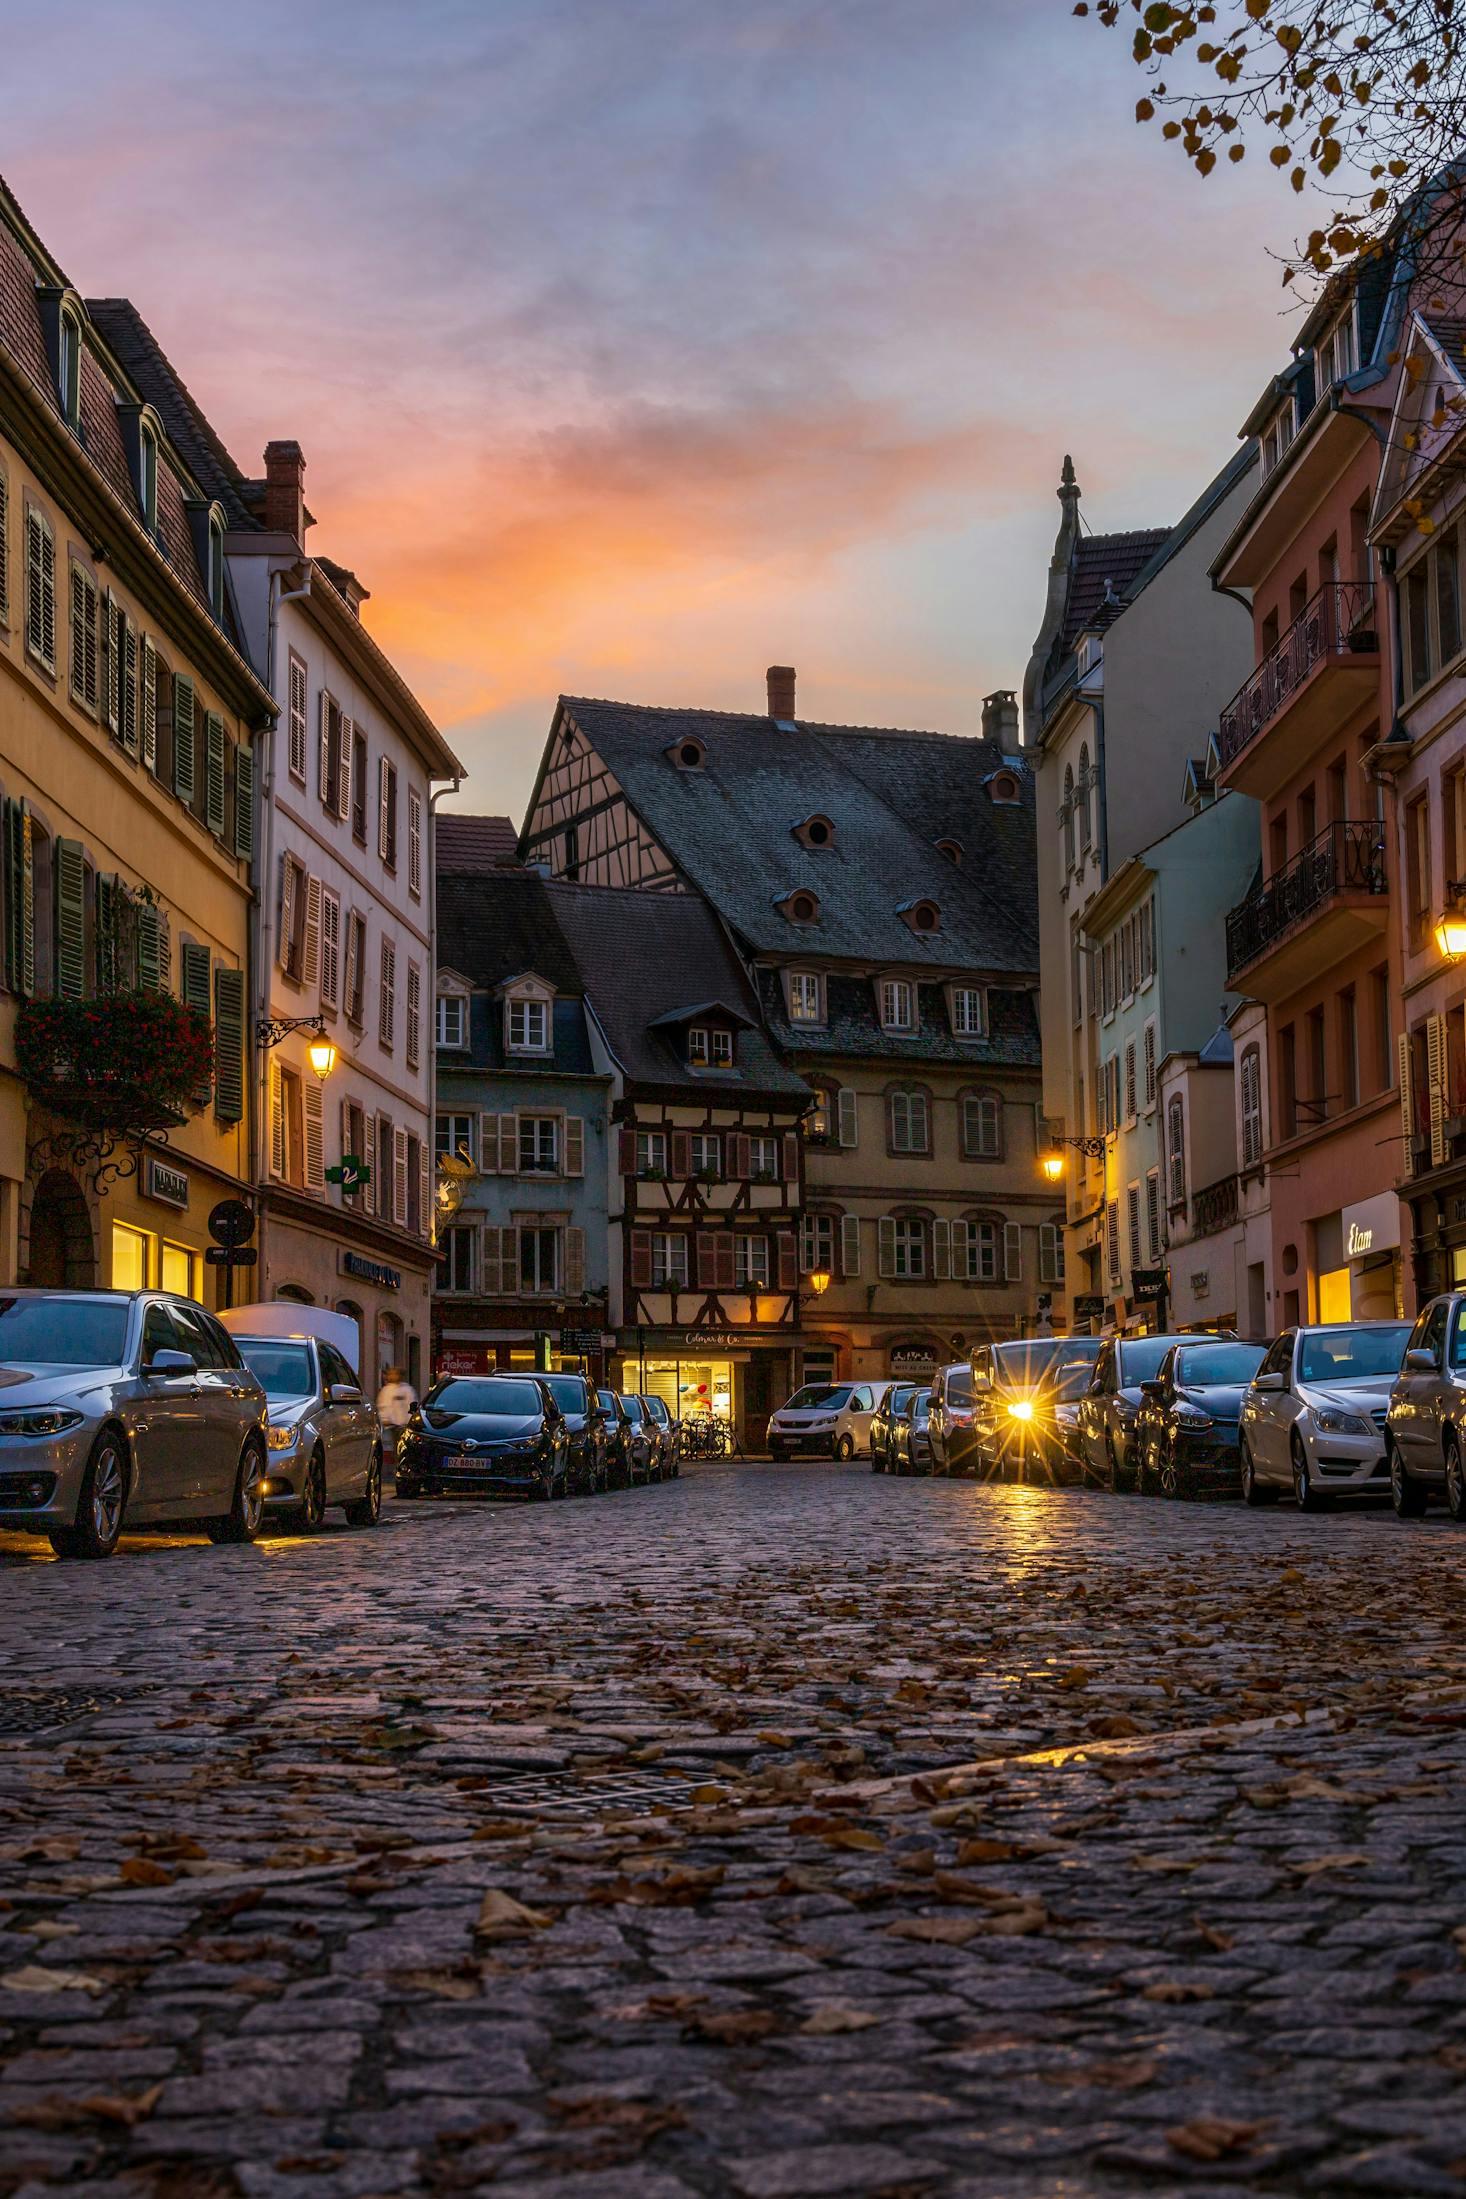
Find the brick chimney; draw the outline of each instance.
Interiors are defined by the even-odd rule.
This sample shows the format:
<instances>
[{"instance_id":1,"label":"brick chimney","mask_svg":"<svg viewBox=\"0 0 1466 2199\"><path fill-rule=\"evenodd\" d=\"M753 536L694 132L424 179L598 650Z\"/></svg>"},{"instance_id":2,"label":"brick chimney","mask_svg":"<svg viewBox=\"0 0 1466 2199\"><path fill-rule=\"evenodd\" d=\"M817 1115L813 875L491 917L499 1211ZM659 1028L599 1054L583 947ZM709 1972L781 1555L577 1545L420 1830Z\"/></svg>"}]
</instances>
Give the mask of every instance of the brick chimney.
<instances>
[{"instance_id":1,"label":"brick chimney","mask_svg":"<svg viewBox=\"0 0 1466 2199\"><path fill-rule=\"evenodd\" d=\"M297 544L303 546L305 531L304 477L305 463L299 444L292 440L276 440L267 444L264 454L266 484L264 506L264 519L267 530L288 535Z\"/></svg>"},{"instance_id":2,"label":"brick chimney","mask_svg":"<svg viewBox=\"0 0 1466 2199\"><path fill-rule=\"evenodd\" d=\"M1022 745L1019 724L1019 714L1015 691L998 690L984 698L982 708L982 736L999 746L1007 754L1016 753Z\"/></svg>"},{"instance_id":3,"label":"brick chimney","mask_svg":"<svg viewBox=\"0 0 1466 2199\"><path fill-rule=\"evenodd\" d=\"M796 716L796 671L794 667L771 666L766 671L768 715L771 719L793 722Z\"/></svg>"}]
</instances>

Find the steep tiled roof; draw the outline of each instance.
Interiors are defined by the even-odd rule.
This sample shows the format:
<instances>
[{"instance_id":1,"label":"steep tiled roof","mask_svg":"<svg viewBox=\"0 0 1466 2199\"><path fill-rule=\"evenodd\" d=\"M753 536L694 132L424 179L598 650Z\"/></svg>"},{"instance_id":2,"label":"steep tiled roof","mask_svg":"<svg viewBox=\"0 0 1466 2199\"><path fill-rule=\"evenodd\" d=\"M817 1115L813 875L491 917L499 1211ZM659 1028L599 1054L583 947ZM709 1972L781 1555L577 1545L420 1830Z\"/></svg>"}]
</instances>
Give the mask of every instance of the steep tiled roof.
<instances>
[{"instance_id":1,"label":"steep tiled roof","mask_svg":"<svg viewBox=\"0 0 1466 2199\"><path fill-rule=\"evenodd\" d=\"M1024 764L1016 764L1022 799L1009 805L994 802L982 783L1004 759L997 744L981 739L803 721L787 732L766 716L563 697L561 707L605 761L649 831L684 876L755 951L1030 973L1038 967L1032 784ZM812 926L791 925L777 905L800 887L818 896L820 920ZM942 921L934 934L915 934L897 912L918 897L936 902ZM832 843L811 849L794 837L794 828L816 812L833 820ZM664 751L690 736L704 744L702 769L678 770ZM939 836L961 842L965 859L956 866L935 850Z\"/></svg>"},{"instance_id":2,"label":"steep tiled roof","mask_svg":"<svg viewBox=\"0 0 1466 2199\"><path fill-rule=\"evenodd\" d=\"M696 896L543 882L560 929L577 959L585 992L627 1077L643 1084L692 1087L710 1097L754 1091L797 1097L808 1089L801 1078L777 1059L756 1019L758 1010L742 968L714 912ZM738 1070L694 1072L682 1057L675 1029L653 1027L660 1018L707 1001L720 1001L749 1017L751 1027L738 1033Z\"/></svg>"},{"instance_id":3,"label":"steep tiled roof","mask_svg":"<svg viewBox=\"0 0 1466 2199\"><path fill-rule=\"evenodd\" d=\"M477 873L517 865L517 831L511 817L472 815L456 812L439 812L436 825L436 861L438 873Z\"/></svg>"},{"instance_id":4,"label":"steep tiled roof","mask_svg":"<svg viewBox=\"0 0 1466 2199\"><path fill-rule=\"evenodd\" d=\"M169 438L203 489L222 504L232 525L253 524L244 499L244 477L134 304L124 297L86 300L87 315L148 402L156 409Z\"/></svg>"},{"instance_id":5,"label":"steep tiled roof","mask_svg":"<svg viewBox=\"0 0 1466 2199\"><path fill-rule=\"evenodd\" d=\"M1171 532L1168 527L1080 537L1071 562L1064 620L1057 645L1059 652L1072 647L1081 632L1107 625L1123 606L1125 593Z\"/></svg>"},{"instance_id":6,"label":"steep tiled roof","mask_svg":"<svg viewBox=\"0 0 1466 2199\"><path fill-rule=\"evenodd\" d=\"M1041 1065L1036 995L1029 989L988 988L988 1033L981 1041L957 1040L952 1033L944 986L937 980L918 983L918 1028L914 1033L894 1034L883 1029L876 1010L875 980L831 974L826 977L826 1023L818 1028L788 1022L781 972L765 967L757 973L766 1024L780 1049L805 1061L877 1057L914 1066L922 1063L969 1066L974 1072Z\"/></svg>"},{"instance_id":7,"label":"steep tiled roof","mask_svg":"<svg viewBox=\"0 0 1466 2199\"><path fill-rule=\"evenodd\" d=\"M559 924L546 882L537 872L518 869L457 875L440 866L437 883L437 956L439 968L451 968L483 990L531 970L561 993L578 994L583 990L574 952Z\"/></svg>"}]
</instances>

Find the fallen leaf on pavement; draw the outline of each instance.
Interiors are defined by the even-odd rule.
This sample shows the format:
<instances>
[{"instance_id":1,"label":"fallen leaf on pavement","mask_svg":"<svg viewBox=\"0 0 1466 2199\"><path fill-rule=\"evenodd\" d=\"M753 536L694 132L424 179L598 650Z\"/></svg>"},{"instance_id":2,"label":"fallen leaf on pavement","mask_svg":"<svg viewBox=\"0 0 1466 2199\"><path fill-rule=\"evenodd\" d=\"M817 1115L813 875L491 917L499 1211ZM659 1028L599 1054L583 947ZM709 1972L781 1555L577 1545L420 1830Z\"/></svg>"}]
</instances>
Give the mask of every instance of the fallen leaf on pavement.
<instances>
[{"instance_id":1,"label":"fallen leaf on pavement","mask_svg":"<svg viewBox=\"0 0 1466 2199\"><path fill-rule=\"evenodd\" d=\"M127 1860L120 1865L119 1876L124 1883L135 1886L155 1887L173 1884L181 1874L176 1868L172 1868L146 1857L138 1856Z\"/></svg>"},{"instance_id":2,"label":"fallen leaf on pavement","mask_svg":"<svg viewBox=\"0 0 1466 2199\"><path fill-rule=\"evenodd\" d=\"M502 1937L520 1935L547 1927L554 1921L548 1914L524 1905L508 1894L496 1889L490 1889L484 1895L474 1929L478 1937Z\"/></svg>"},{"instance_id":3,"label":"fallen leaf on pavement","mask_svg":"<svg viewBox=\"0 0 1466 2199\"><path fill-rule=\"evenodd\" d=\"M817 2008L799 2028L803 2033L817 2036L841 2034L860 2030L880 2023L883 2019L875 2013L832 2001Z\"/></svg>"},{"instance_id":4,"label":"fallen leaf on pavement","mask_svg":"<svg viewBox=\"0 0 1466 2199\"><path fill-rule=\"evenodd\" d=\"M976 1917L920 1917L902 1920L888 1927L888 1935L959 1946L980 1935L988 1926Z\"/></svg>"},{"instance_id":5,"label":"fallen leaf on pavement","mask_svg":"<svg viewBox=\"0 0 1466 2199\"><path fill-rule=\"evenodd\" d=\"M1361 1852L1338 1852L1324 1855L1288 1866L1300 1876L1310 1877L1326 1871L1371 1866L1373 1858Z\"/></svg>"},{"instance_id":6,"label":"fallen leaf on pavement","mask_svg":"<svg viewBox=\"0 0 1466 2199\"><path fill-rule=\"evenodd\" d=\"M730 2044L747 2043L766 2037L777 2028L777 2019L771 2011L756 2009L734 2009L693 2016L690 2027L704 2037L717 2043Z\"/></svg>"},{"instance_id":7,"label":"fallen leaf on pavement","mask_svg":"<svg viewBox=\"0 0 1466 2199\"><path fill-rule=\"evenodd\" d=\"M1242 2122L1219 2117L1202 2115L1183 2125L1173 2127L1165 2133L1167 2142L1175 2151L1200 2162L1213 2163L1234 2154L1247 2151L1265 2126L1259 2122Z\"/></svg>"},{"instance_id":8,"label":"fallen leaf on pavement","mask_svg":"<svg viewBox=\"0 0 1466 2199\"><path fill-rule=\"evenodd\" d=\"M94 1996L104 1993L107 1989L104 1981L85 1973L58 1970L36 1965L27 1965L0 1976L0 1988L13 1992L41 1994L72 1990L83 1990Z\"/></svg>"}]
</instances>

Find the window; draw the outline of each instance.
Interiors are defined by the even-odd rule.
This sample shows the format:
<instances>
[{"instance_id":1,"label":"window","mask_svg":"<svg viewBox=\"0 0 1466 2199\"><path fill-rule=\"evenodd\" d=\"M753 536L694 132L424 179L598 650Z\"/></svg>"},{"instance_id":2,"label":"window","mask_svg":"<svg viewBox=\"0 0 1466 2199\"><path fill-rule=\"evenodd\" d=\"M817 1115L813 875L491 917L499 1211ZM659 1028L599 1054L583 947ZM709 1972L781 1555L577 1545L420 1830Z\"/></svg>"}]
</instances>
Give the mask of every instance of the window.
<instances>
[{"instance_id":1,"label":"window","mask_svg":"<svg viewBox=\"0 0 1466 2199\"><path fill-rule=\"evenodd\" d=\"M1240 1068L1240 1091L1242 1162L1244 1169L1261 1165L1263 1149L1260 1049L1252 1045L1243 1052Z\"/></svg>"},{"instance_id":2,"label":"window","mask_svg":"<svg viewBox=\"0 0 1466 2199\"><path fill-rule=\"evenodd\" d=\"M520 1227L518 1232L519 1286L522 1292L532 1294L555 1292L557 1285L558 1230L553 1227Z\"/></svg>"},{"instance_id":3,"label":"window","mask_svg":"<svg viewBox=\"0 0 1466 2199\"><path fill-rule=\"evenodd\" d=\"M192 1298L197 1296L198 1255L191 1248L164 1240L160 1248L159 1287L181 1297Z\"/></svg>"},{"instance_id":4,"label":"window","mask_svg":"<svg viewBox=\"0 0 1466 2199\"><path fill-rule=\"evenodd\" d=\"M961 1104L964 1158L996 1159L1002 1156L1002 1104L996 1093L964 1094Z\"/></svg>"},{"instance_id":5,"label":"window","mask_svg":"<svg viewBox=\"0 0 1466 2199\"><path fill-rule=\"evenodd\" d=\"M909 1031L915 1028L915 986L908 980L887 979L883 981L880 988L881 1020L883 1028L892 1031Z\"/></svg>"},{"instance_id":6,"label":"window","mask_svg":"<svg viewBox=\"0 0 1466 2199\"><path fill-rule=\"evenodd\" d=\"M507 1041L510 1051L522 1053L532 1052L543 1053L549 1051L549 1008L545 1001L520 998L510 1000L507 1005Z\"/></svg>"},{"instance_id":7,"label":"window","mask_svg":"<svg viewBox=\"0 0 1466 2199\"><path fill-rule=\"evenodd\" d=\"M833 1110L832 1102L834 1096L829 1087L817 1085L814 1089L813 1103L804 1117L803 1128L806 1139L814 1143L827 1144L831 1138Z\"/></svg>"},{"instance_id":8,"label":"window","mask_svg":"<svg viewBox=\"0 0 1466 2199\"><path fill-rule=\"evenodd\" d=\"M208 524L207 547L206 587L209 606L216 620L222 621L224 602L224 585L225 569L223 524L217 513L211 512Z\"/></svg>"},{"instance_id":9,"label":"window","mask_svg":"<svg viewBox=\"0 0 1466 2199\"><path fill-rule=\"evenodd\" d=\"M470 1292L474 1286L474 1244L476 1232L473 1225L449 1225L443 1235L443 1277L440 1288L450 1292Z\"/></svg>"},{"instance_id":10,"label":"window","mask_svg":"<svg viewBox=\"0 0 1466 2199\"><path fill-rule=\"evenodd\" d=\"M960 1038L982 1038L986 1032L986 995L980 988L956 987L952 993L952 1026L954 1035Z\"/></svg>"},{"instance_id":11,"label":"window","mask_svg":"<svg viewBox=\"0 0 1466 2199\"><path fill-rule=\"evenodd\" d=\"M524 1173L554 1173L558 1168L558 1118L553 1116L520 1115L518 1135L519 1170Z\"/></svg>"},{"instance_id":12,"label":"window","mask_svg":"<svg viewBox=\"0 0 1466 2199\"><path fill-rule=\"evenodd\" d=\"M926 1272L926 1227L921 1220L896 1217L889 1221L891 1248L891 1274L898 1279L924 1279Z\"/></svg>"},{"instance_id":13,"label":"window","mask_svg":"<svg viewBox=\"0 0 1466 2199\"><path fill-rule=\"evenodd\" d=\"M691 1027L688 1032L688 1059L691 1066L704 1067L709 1066L710 1058L709 1031L703 1027Z\"/></svg>"},{"instance_id":14,"label":"window","mask_svg":"<svg viewBox=\"0 0 1466 2199\"><path fill-rule=\"evenodd\" d=\"M1065 1278L1063 1224L1058 1221L1046 1221L1039 1224L1039 1280L1042 1285L1063 1285Z\"/></svg>"},{"instance_id":15,"label":"window","mask_svg":"<svg viewBox=\"0 0 1466 2199\"><path fill-rule=\"evenodd\" d=\"M1351 373L1354 365L1352 307L1332 326L1316 349L1318 402L1322 400L1334 383Z\"/></svg>"},{"instance_id":16,"label":"window","mask_svg":"<svg viewBox=\"0 0 1466 2199\"><path fill-rule=\"evenodd\" d=\"M1409 687L1412 692L1425 684L1431 678L1433 667L1431 646L1428 559L1422 559L1405 577L1403 584L1406 632L1408 645Z\"/></svg>"},{"instance_id":17,"label":"window","mask_svg":"<svg viewBox=\"0 0 1466 2199\"><path fill-rule=\"evenodd\" d=\"M990 1220L957 1220L951 1224L951 1265L954 1278L966 1281L995 1282L1001 1279L1000 1259L1002 1244L999 1224Z\"/></svg>"},{"instance_id":18,"label":"window","mask_svg":"<svg viewBox=\"0 0 1466 2199\"><path fill-rule=\"evenodd\" d=\"M115 1222L112 1229L112 1270L110 1287L115 1290L142 1290L150 1287L150 1253L152 1240L148 1234Z\"/></svg>"},{"instance_id":19,"label":"window","mask_svg":"<svg viewBox=\"0 0 1466 2199\"><path fill-rule=\"evenodd\" d=\"M1351 987L1340 992L1338 1031L1341 1099L1344 1109L1350 1109L1359 1103L1360 1091L1357 1003L1355 990Z\"/></svg>"},{"instance_id":20,"label":"window","mask_svg":"<svg viewBox=\"0 0 1466 2199\"><path fill-rule=\"evenodd\" d=\"M1184 1207L1186 1201L1185 1125L1183 1101L1179 1095L1173 1095L1167 1105L1168 1204L1174 1209Z\"/></svg>"},{"instance_id":21,"label":"window","mask_svg":"<svg viewBox=\"0 0 1466 2199\"><path fill-rule=\"evenodd\" d=\"M368 767L368 750L365 732L353 725L350 729L349 746L350 774L349 805L353 838L364 847L367 839Z\"/></svg>"},{"instance_id":22,"label":"window","mask_svg":"<svg viewBox=\"0 0 1466 2199\"><path fill-rule=\"evenodd\" d=\"M1407 915L1410 945L1417 949L1424 947L1430 931L1432 891L1431 884L1429 808L1428 794L1424 792L1406 807L1405 817L1407 898Z\"/></svg>"},{"instance_id":23,"label":"window","mask_svg":"<svg viewBox=\"0 0 1466 2199\"><path fill-rule=\"evenodd\" d=\"M1461 594L1461 541L1458 527L1443 528L1399 582L1406 643L1405 689L1410 694L1425 684L1437 669L1445 669L1461 652L1463 637Z\"/></svg>"},{"instance_id":24,"label":"window","mask_svg":"<svg viewBox=\"0 0 1466 2199\"><path fill-rule=\"evenodd\" d=\"M1292 440L1294 431L1294 406L1291 398L1264 428L1261 438L1261 472L1264 479L1276 467Z\"/></svg>"},{"instance_id":25,"label":"window","mask_svg":"<svg viewBox=\"0 0 1466 2199\"><path fill-rule=\"evenodd\" d=\"M472 1161L474 1156L474 1116L470 1113L439 1113L435 1122L435 1155L439 1160L452 1156Z\"/></svg>"},{"instance_id":26,"label":"window","mask_svg":"<svg viewBox=\"0 0 1466 2199\"><path fill-rule=\"evenodd\" d=\"M290 776L302 787L306 781L307 759L307 671L304 662L292 651L289 657L288 684L288 768Z\"/></svg>"},{"instance_id":27,"label":"window","mask_svg":"<svg viewBox=\"0 0 1466 2199\"><path fill-rule=\"evenodd\" d=\"M467 1001L463 996L454 994L438 995L436 1006L437 1045L441 1048L458 1049L467 1045Z\"/></svg>"},{"instance_id":28,"label":"window","mask_svg":"<svg viewBox=\"0 0 1466 2199\"><path fill-rule=\"evenodd\" d=\"M80 385L81 329L76 316L68 309L63 309L59 316L57 374L58 392L64 417L71 428L78 429L80 422Z\"/></svg>"},{"instance_id":29,"label":"window","mask_svg":"<svg viewBox=\"0 0 1466 2199\"><path fill-rule=\"evenodd\" d=\"M929 1114L927 1097L924 1092L913 1090L898 1090L889 1095L889 1136L892 1153L926 1154L929 1150Z\"/></svg>"},{"instance_id":30,"label":"window","mask_svg":"<svg viewBox=\"0 0 1466 2199\"><path fill-rule=\"evenodd\" d=\"M379 983L379 1041L384 1048L390 1050L395 1042L395 943L385 938L381 941Z\"/></svg>"},{"instance_id":31,"label":"window","mask_svg":"<svg viewBox=\"0 0 1466 2199\"><path fill-rule=\"evenodd\" d=\"M823 1019L820 976L810 972L789 972L788 977L788 996L790 1021L800 1023L820 1023Z\"/></svg>"},{"instance_id":32,"label":"window","mask_svg":"<svg viewBox=\"0 0 1466 2199\"><path fill-rule=\"evenodd\" d=\"M1063 838L1064 861L1066 873L1073 871L1075 859L1074 776L1072 766L1066 766L1060 816Z\"/></svg>"},{"instance_id":33,"label":"window","mask_svg":"<svg viewBox=\"0 0 1466 2199\"><path fill-rule=\"evenodd\" d=\"M651 1287L678 1290L688 1287L689 1266L687 1237L683 1234L667 1232L653 1232L651 1239Z\"/></svg>"},{"instance_id":34,"label":"window","mask_svg":"<svg viewBox=\"0 0 1466 2199\"><path fill-rule=\"evenodd\" d=\"M1442 535L1429 557L1435 568L1438 658L1443 667L1459 653L1462 638L1459 547L1457 532L1453 529Z\"/></svg>"},{"instance_id":35,"label":"window","mask_svg":"<svg viewBox=\"0 0 1466 2199\"><path fill-rule=\"evenodd\" d=\"M766 1235L749 1235L739 1234L734 1237L734 1271L735 1287L742 1289L767 1289L769 1282L770 1269L769 1256L769 1241Z\"/></svg>"},{"instance_id":36,"label":"window","mask_svg":"<svg viewBox=\"0 0 1466 2199\"><path fill-rule=\"evenodd\" d=\"M1150 1018L1143 1027L1143 1079L1144 1105L1147 1111L1154 1109L1157 1093L1156 1022Z\"/></svg>"},{"instance_id":37,"label":"window","mask_svg":"<svg viewBox=\"0 0 1466 2199\"><path fill-rule=\"evenodd\" d=\"M801 1237L800 1256L801 1272L807 1274L820 1270L833 1274L834 1264L834 1218L828 1215L806 1215L801 1219Z\"/></svg>"},{"instance_id":38,"label":"window","mask_svg":"<svg viewBox=\"0 0 1466 2199\"><path fill-rule=\"evenodd\" d=\"M776 1180L779 1176L780 1142L776 1135L758 1134L748 1137L749 1156L748 1164L750 1177L754 1179Z\"/></svg>"},{"instance_id":39,"label":"window","mask_svg":"<svg viewBox=\"0 0 1466 2199\"><path fill-rule=\"evenodd\" d=\"M721 1138L715 1133L693 1133L689 1139L691 1168L693 1175L714 1178L721 1174Z\"/></svg>"},{"instance_id":40,"label":"window","mask_svg":"<svg viewBox=\"0 0 1466 2199\"><path fill-rule=\"evenodd\" d=\"M724 1068L731 1067L734 1059L733 1034L726 1030L714 1029L711 1034L712 1066Z\"/></svg>"},{"instance_id":41,"label":"window","mask_svg":"<svg viewBox=\"0 0 1466 2199\"><path fill-rule=\"evenodd\" d=\"M1076 791L1079 849L1081 861L1088 851L1091 843L1092 824L1090 804L1090 757L1087 744L1081 745Z\"/></svg>"},{"instance_id":42,"label":"window","mask_svg":"<svg viewBox=\"0 0 1466 2199\"><path fill-rule=\"evenodd\" d=\"M304 975L307 919L311 896L309 875L295 856L287 851L282 857L277 956L284 974L299 982Z\"/></svg>"},{"instance_id":43,"label":"window","mask_svg":"<svg viewBox=\"0 0 1466 2199\"><path fill-rule=\"evenodd\" d=\"M1155 973L1155 912L1153 899L1148 899L1140 909L1138 923L1138 942L1139 982L1143 986L1151 981Z\"/></svg>"},{"instance_id":44,"label":"window","mask_svg":"<svg viewBox=\"0 0 1466 2199\"><path fill-rule=\"evenodd\" d=\"M386 756L379 758L378 783L378 855L388 869L395 871L397 862L397 804L398 776L396 768Z\"/></svg>"},{"instance_id":45,"label":"window","mask_svg":"<svg viewBox=\"0 0 1466 2199\"><path fill-rule=\"evenodd\" d=\"M420 792L410 788L407 803L408 827L408 881L410 894L420 899L422 891L422 848L423 804Z\"/></svg>"},{"instance_id":46,"label":"window","mask_svg":"<svg viewBox=\"0 0 1466 2199\"><path fill-rule=\"evenodd\" d=\"M666 1134L661 1131L638 1131L635 1135L635 1162L637 1175L642 1176L653 1174L665 1176L667 1160Z\"/></svg>"}]
</instances>

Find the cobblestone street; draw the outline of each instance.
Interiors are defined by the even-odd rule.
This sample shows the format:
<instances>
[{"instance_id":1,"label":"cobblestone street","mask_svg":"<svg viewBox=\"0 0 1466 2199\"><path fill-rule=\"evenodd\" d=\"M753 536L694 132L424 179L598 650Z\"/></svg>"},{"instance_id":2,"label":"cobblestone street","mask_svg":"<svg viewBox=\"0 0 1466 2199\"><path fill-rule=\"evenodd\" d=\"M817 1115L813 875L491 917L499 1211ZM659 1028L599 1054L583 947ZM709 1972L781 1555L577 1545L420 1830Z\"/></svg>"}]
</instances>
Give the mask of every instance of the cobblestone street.
<instances>
[{"instance_id":1,"label":"cobblestone street","mask_svg":"<svg viewBox=\"0 0 1466 2199\"><path fill-rule=\"evenodd\" d=\"M1466 2190L1466 1668L1459 1595L1466 1544L1442 1520L1264 1511L874 1477L856 1468L689 1469L676 1484L554 1507L389 1504L378 1531L269 1536L252 1550L131 1539L108 1566L53 1566L38 1543L0 1537L0 2192L86 2199L340 2199L413 2192L592 2199L954 2193L997 2199L1178 2190L1442 2194Z\"/></svg>"}]
</instances>

